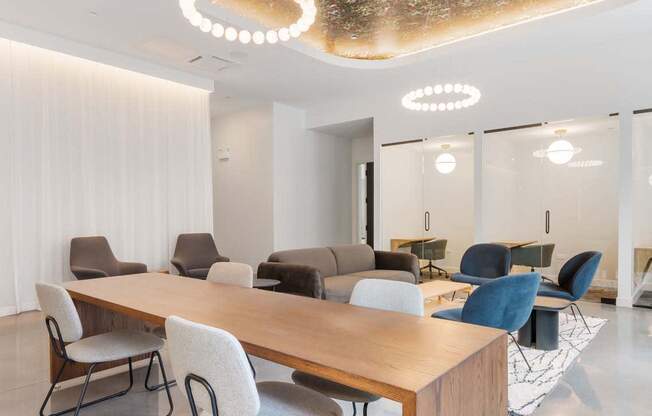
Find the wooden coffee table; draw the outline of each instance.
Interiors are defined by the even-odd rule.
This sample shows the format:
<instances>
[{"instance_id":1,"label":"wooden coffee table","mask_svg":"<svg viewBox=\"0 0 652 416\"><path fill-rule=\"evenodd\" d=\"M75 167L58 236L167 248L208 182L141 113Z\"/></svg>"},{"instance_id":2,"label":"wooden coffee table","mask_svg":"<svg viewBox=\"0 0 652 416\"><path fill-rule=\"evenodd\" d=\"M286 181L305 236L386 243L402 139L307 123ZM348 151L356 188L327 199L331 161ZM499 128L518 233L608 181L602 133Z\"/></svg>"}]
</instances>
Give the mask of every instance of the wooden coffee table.
<instances>
[{"instance_id":1,"label":"wooden coffee table","mask_svg":"<svg viewBox=\"0 0 652 416\"><path fill-rule=\"evenodd\" d=\"M460 307L461 305L452 301L455 294L463 292L464 293L470 294L472 290L472 286L468 284L437 280L418 285L422 292L425 303L425 316L430 316L435 312L443 309L447 309L455 307ZM450 300L445 297L450 296Z\"/></svg>"}]
</instances>

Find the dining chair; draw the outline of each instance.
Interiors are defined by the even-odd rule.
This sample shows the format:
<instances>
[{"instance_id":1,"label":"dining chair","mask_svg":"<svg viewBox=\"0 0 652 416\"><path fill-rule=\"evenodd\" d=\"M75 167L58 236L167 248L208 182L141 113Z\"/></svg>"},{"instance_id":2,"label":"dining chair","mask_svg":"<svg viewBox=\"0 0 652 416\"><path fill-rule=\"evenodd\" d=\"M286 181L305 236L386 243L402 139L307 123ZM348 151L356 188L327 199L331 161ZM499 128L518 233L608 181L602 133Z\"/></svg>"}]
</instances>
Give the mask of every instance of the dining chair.
<instances>
[{"instance_id":1,"label":"dining chair","mask_svg":"<svg viewBox=\"0 0 652 416\"><path fill-rule=\"evenodd\" d=\"M300 416L342 416L342 410L336 402L329 398L307 388L284 382L255 382L251 369L241 344L232 334L220 329L189 321L179 317L171 316L166 321L166 331L168 335L169 353L173 370L178 380L183 380L182 394L188 399L192 416Z\"/></svg>"},{"instance_id":2,"label":"dining chair","mask_svg":"<svg viewBox=\"0 0 652 416\"><path fill-rule=\"evenodd\" d=\"M229 262L217 262L211 266L207 278L207 280L212 282L248 288L253 288L253 269L248 264Z\"/></svg>"},{"instance_id":3,"label":"dining chair","mask_svg":"<svg viewBox=\"0 0 652 416\"><path fill-rule=\"evenodd\" d=\"M182 276L200 279L206 279L210 268L215 262L229 262L229 258L220 255L215 244L213 237L210 233L191 233L189 234L180 234L177 239L175 250L173 257L170 261L177 269Z\"/></svg>"},{"instance_id":4,"label":"dining chair","mask_svg":"<svg viewBox=\"0 0 652 416\"><path fill-rule=\"evenodd\" d=\"M144 263L125 262L119 261L115 256L106 238L102 236L96 236L92 237L79 237L71 239L70 252L70 266L72 272L78 280L143 273L147 273L147 267Z\"/></svg>"},{"instance_id":5,"label":"dining chair","mask_svg":"<svg viewBox=\"0 0 652 416\"><path fill-rule=\"evenodd\" d=\"M81 409L127 394L133 386L133 378L132 357L149 354L152 360L155 355L160 366L170 408L167 416L171 415L174 408L164 365L159 352L164 347L164 341L155 335L133 331L115 331L83 338L83 328L76 308L68 292L61 286L43 283L36 283L36 290L41 309L46 316L45 321L52 350L63 362L41 406L39 414L43 416L43 412L67 366L77 364L90 365L76 406L50 415L57 416L74 411L75 416L79 415ZM129 386L124 390L84 403L84 399L92 375L98 364L128 359L129 375ZM147 387L149 376L149 371L145 381Z\"/></svg>"},{"instance_id":6,"label":"dining chair","mask_svg":"<svg viewBox=\"0 0 652 416\"><path fill-rule=\"evenodd\" d=\"M570 307L572 312L576 319L575 310L578 312L588 332L591 333L590 329L579 307L576 302L582 298L587 292L591 285L600 263L602 257L602 253L595 251L587 251L579 254L573 257L564 264L558 275L558 283L550 282L545 282L541 284L538 292L538 296L560 298L568 301L568 305L564 309Z\"/></svg>"},{"instance_id":7,"label":"dining chair","mask_svg":"<svg viewBox=\"0 0 652 416\"><path fill-rule=\"evenodd\" d=\"M366 279L358 282L353 290L350 302L351 305L362 307L408 314L421 317L424 315L424 301L422 293L417 285L405 282L374 279ZM367 416L369 403L379 400L380 396L347 386L300 371L294 371L291 378L295 383L323 394L334 399L353 403L353 415L357 415L357 403L363 403L363 415Z\"/></svg>"},{"instance_id":8,"label":"dining chair","mask_svg":"<svg viewBox=\"0 0 652 416\"><path fill-rule=\"evenodd\" d=\"M433 261L444 260L446 256L447 239L437 239L422 243L413 243L411 246L411 253L416 255L421 260L427 260L429 264L421 268L421 270L427 269L432 277L433 270L437 270L440 277L443 272L446 278L448 278L449 274L446 270L435 265Z\"/></svg>"},{"instance_id":9,"label":"dining chair","mask_svg":"<svg viewBox=\"0 0 652 416\"><path fill-rule=\"evenodd\" d=\"M532 311L536 298L540 282L540 273L526 273L518 275L507 276L491 280L478 288L469 296L462 308L445 309L431 314L435 318L456 321L506 330L513 341L531 371L531 367L521 348L512 333L518 330L526 324Z\"/></svg>"},{"instance_id":10,"label":"dining chair","mask_svg":"<svg viewBox=\"0 0 652 416\"><path fill-rule=\"evenodd\" d=\"M461 283L465 283L476 286L480 286L497 278L505 276L509 274L511 266L511 252L509 248L499 244L485 244L473 245L467 249L462 258L460 268L460 272L453 274L450 280Z\"/></svg>"}]
</instances>

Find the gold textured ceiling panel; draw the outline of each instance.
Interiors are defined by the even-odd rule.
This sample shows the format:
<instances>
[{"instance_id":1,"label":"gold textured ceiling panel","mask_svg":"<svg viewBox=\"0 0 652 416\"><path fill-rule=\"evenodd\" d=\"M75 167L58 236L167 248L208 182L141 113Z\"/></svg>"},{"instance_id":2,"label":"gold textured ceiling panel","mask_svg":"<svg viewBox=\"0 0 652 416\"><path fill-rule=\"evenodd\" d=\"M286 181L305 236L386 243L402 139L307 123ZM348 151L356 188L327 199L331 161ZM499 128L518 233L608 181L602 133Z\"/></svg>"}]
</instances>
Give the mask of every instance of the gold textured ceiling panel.
<instances>
[{"instance_id":1,"label":"gold textured ceiling panel","mask_svg":"<svg viewBox=\"0 0 652 416\"><path fill-rule=\"evenodd\" d=\"M348 58L361 59L386 59L416 52L497 29L600 1L598 0L379 0L315 0L318 11L316 22L308 32L301 36L302 41L328 53ZM251 18L270 28L287 26L300 18L301 10L294 0L211 0L214 4L231 10L247 18Z\"/></svg>"}]
</instances>

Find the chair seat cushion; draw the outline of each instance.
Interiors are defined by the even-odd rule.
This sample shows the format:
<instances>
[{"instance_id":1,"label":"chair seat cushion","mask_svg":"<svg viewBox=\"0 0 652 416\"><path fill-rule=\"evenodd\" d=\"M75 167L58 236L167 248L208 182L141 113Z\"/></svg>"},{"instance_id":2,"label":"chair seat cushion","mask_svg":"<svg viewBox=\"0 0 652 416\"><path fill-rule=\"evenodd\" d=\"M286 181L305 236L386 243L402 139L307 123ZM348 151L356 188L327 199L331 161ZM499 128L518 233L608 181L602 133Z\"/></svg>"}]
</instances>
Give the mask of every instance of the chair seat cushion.
<instances>
[{"instance_id":1,"label":"chair seat cushion","mask_svg":"<svg viewBox=\"0 0 652 416\"><path fill-rule=\"evenodd\" d=\"M196 269L192 269L188 270L188 275L191 277L199 278L203 278L207 277L210 269L208 268L200 268Z\"/></svg>"},{"instance_id":2,"label":"chair seat cushion","mask_svg":"<svg viewBox=\"0 0 652 416\"><path fill-rule=\"evenodd\" d=\"M553 283L548 282L540 283L539 289L537 294L538 296L551 297L559 298L571 301L577 300L572 295Z\"/></svg>"},{"instance_id":3,"label":"chair seat cushion","mask_svg":"<svg viewBox=\"0 0 652 416\"><path fill-rule=\"evenodd\" d=\"M461 283L465 283L476 286L481 286L484 284L496 279L491 278L487 278L472 276L460 273L456 273L452 275L451 280L455 282Z\"/></svg>"},{"instance_id":4,"label":"chair seat cushion","mask_svg":"<svg viewBox=\"0 0 652 416\"><path fill-rule=\"evenodd\" d=\"M313 375L298 371L292 373L292 380L297 384L316 391L334 399L343 401L359 403L367 403L379 400L381 397L364 391L353 388L334 382Z\"/></svg>"},{"instance_id":5,"label":"chair seat cushion","mask_svg":"<svg viewBox=\"0 0 652 416\"><path fill-rule=\"evenodd\" d=\"M257 387L260 399L260 411L257 416L343 416L342 408L333 400L323 395L305 387L288 383L276 382L262 382L257 384Z\"/></svg>"},{"instance_id":6,"label":"chair seat cushion","mask_svg":"<svg viewBox=\"0 0 652 416\"><path fill-rule=\"evenodd\" d=\"M359 272L351 273L352 275L362 277L366 279L379 279L397 281L401 281L409 283L415 283L415 276L410 272L398 270L386 270L379 269L375 270L371 270Z\"/></svg>"},{"instance_id":7,"label":"chair seat cushion","mask_svg":"<svg viewBox=\"0 0 652 416\"><path fill-rule=\"evenodd\" d=\"M462 314L463 308L453 308L451 309L447 309L436 312L432 314L432 317L442 319L462 322Z\"/></svg>"},{"instance_id":8,"label":"chair seat cushion","mask_svg":"<svg viewBox=\"0 0 652 416\"><path fill-rule=\"evenodd\" d=\"M68 355L73 361L81 363L96 363L113 361L150 353L161 349L164 345L164 341L160 338L154 335L141 332L129 331L115 331L82 339L67 346L66 349Z\"/></svg>"}]
</instances>

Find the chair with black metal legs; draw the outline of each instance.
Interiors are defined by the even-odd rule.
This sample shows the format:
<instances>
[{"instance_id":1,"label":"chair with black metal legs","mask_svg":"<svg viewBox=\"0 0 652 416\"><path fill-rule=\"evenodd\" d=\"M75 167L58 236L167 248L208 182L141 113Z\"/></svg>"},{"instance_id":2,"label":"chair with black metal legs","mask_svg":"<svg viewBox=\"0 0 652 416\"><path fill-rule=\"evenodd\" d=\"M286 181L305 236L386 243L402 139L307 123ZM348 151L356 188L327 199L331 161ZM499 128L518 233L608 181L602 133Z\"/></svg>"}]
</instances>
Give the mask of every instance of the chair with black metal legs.
<instances>
[{"instance_id":1,"label":"chair with black metal legs","mask_svg":"<svg viewBox=\"0 0 652 416\"><path fill-rule=\"evenodd\" d=\"M42 310L46 316L45 320L52 348L55 354L62 359L63 363L42 404L39 413L42 416L56 386L68 365L76 363L90 365L76 406L71 408L53 413L49 416L57 416L72 412L77 416L83 408L127 394L133 386L133 375L132 358L150 353L151 359L156 356L159 362L170 407L168 416L173 413L173 404L165 371L159 351L164 346L164 341L155 335L132 331L117 331L83 338L83 330L79 316L71 297L63 287L51 284L37 283L36 288L37 296ZM84 399L93 373L97 365L101 363L116 361L128 359L129 371L129 386L124 390L85 403ZM149 373L145 383L147 385Z\"/></svg>"},{"instance_id":2,"label":"chair with black metal legs","mask_svg":"<svg viewBox=\"0 0 652 416\"><path fill-rule=\"evenodd\" d=\"M409 314L422 317L424 313L424 302L423 295L419 287L411 283L376 279L366 279L358 282L352 292L350 304L356 306ZM380 400L379 396L334 382L304 372L296 371L292 373L292 379L297 384L311 389L334 399L353 403L353 415L357 415L357 403L363 403L363 415L367 416L369 403Z\"/></svg>"},{"instance_id":3,"label":"chair with black metal legs","mask_svg":"<svg viewBox=\"0 0 652 416\"><path fill-rule=\"evenodd\" d=\"M446 270L435 265L434 261L445 259L446 255L447 239L437 239L422 243L412 243L411 248L411 252L416 255L421 260L427 260L429 264L421 268L421 270L427 269L431 278L432 278L433 270L437 270L440 277L443 272L446 278L448 278L449 274Z\"/></svg>"},{"instance_id":4,"label":"chair with black metal legs","mask_svg":"<svg viewBox=\"0 0 652 416\"><path fill-rule=\"evenodd\" d=\"M482 285L469 296L463 308L448 309L436 312L431 317L462 322L506 330L514 342L530 370L531 367L520 346L512 334L526 324L532 311L540 281L540 273L525 273L527 274L509 276L493 279L489 282Z\"/></svg>"},{"instance_id":5,"label":"chair with black metal legs","mask_svg":"<svg viewBox=\"0 0 652 416\"><path fill-rule=\"evenodd\" d=\"M246 354L239 341L231 334L223 330L173 316L166 319L166 327L170 358L174 372L179 380L184 380L181 391L188 399L192 416L299 416L342 416L342 410L336 402L329 398L307 388L284 382L255 382Z\"/></svg>"}]
</instances>

